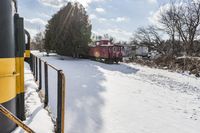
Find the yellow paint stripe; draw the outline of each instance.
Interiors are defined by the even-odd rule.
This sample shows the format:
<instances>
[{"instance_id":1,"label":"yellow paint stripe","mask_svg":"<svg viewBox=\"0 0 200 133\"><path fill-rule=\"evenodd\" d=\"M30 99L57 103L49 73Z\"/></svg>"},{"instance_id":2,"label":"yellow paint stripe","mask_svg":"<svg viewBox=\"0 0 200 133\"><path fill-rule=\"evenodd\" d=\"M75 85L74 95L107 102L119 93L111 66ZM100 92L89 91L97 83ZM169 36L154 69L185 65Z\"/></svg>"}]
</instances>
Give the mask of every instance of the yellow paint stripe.
<instances>
[{"instance_id":1,"label":"yellow paint stripe","mask_svg":"<svg viewBox=\"0 0 200 133\"><path fill-rule=\"evenodd\" d=\"M17 57L16 60L16 72L19 73L19 76L17 76L16 81L16 93L19 94L24 93L24 57Z\"/></svg>"},{"instance_id":2,"label":"yellow paint stripe","mask_svg":"<svg viewBox=\"0 0 200 133\"><path fill-rule=\"evenodd\" d=\"M12 99L16 97L16 79L15 62L15 58L0 58L0 76L1 74L0 83L0 103L4 103L11 100Z\"/></svg>"},{"instance_id":3,"label":"yellow paint stripe","mask_svg":"<svg viewBox=\"0 0 200 133\"><path fill-rule=\"evenodd\" d=\"M24 54L25 59L26 58L30 58L31 51L30 50L26 50Z\"/></svg>"}]
</instances>

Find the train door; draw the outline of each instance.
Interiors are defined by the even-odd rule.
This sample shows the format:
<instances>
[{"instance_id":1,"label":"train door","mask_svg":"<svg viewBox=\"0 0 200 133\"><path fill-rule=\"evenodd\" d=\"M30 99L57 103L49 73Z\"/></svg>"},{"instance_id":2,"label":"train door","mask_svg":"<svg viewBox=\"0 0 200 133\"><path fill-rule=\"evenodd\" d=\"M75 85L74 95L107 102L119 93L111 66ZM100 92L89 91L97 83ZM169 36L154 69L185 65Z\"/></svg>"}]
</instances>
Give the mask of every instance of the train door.
<instances>
[{"instance_id":1,"label":"train door","mask_svg":"<svg viewBox=\"0 0 200 133\"><path fill-rule=\"evenodd\" d=\"M109 46L109 50L107 51L109 51L109 55L108 58L111 59L112 57L113 51L113 47L111 46Z\"/></svg>"}]
</instances>

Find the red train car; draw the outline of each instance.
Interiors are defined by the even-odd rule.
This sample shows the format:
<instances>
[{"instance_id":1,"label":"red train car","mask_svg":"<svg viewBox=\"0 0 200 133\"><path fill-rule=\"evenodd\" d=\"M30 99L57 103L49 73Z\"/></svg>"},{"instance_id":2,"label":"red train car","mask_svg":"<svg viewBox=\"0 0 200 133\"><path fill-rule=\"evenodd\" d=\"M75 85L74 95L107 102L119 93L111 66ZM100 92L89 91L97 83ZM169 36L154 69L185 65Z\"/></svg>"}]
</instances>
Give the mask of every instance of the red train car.
<instances>
[{"instance_id":1,"label":"red train car","mask_svg":"<svg viewBox=\"0 0 200 133\"><path fill-rule=\"evenodd\" d=\"M115 44L112 43L108 40L99 40L101 41L96 41L95 44L96 45L90 46L89 57L98 60L106 61L104 62L108 63L112 63L116 62L117 63L121 61L122 61L123 56L122 52L123 50L123 46L122 46Z\"/></svg>"}]
</instances>

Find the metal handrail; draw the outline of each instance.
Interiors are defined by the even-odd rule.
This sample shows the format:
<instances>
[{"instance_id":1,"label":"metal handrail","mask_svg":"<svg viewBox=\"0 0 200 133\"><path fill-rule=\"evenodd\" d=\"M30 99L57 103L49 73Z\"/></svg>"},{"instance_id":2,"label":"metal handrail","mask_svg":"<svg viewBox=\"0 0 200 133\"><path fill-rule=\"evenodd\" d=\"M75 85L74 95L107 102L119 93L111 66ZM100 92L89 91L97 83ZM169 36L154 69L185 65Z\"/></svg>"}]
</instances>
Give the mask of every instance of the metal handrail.
<instances>
[{"instance_id":1,"label":"metal handrail","mask_svg":"<svg viewBox=\"0 0 200 133\"><path fill-rule=\"evenodd\" d=\"M13 114L2 105L0 103L0 112L4 115L9 119L22 128L27 132L30 133L36 133L34 131L25 124Z\"/></svg>"},{"instance_id":2,"label":"metal handrail","mask_svg":"<svg viewBox=\"0 0 200 133\"><path fill-rule=\"evenodd\" d=\"M44 107L46 107L47 106L49 101L48 92L48 66L52 68L56 71L57 71L58 77L57 82L58 87L57 104L57 112L56 129L56 133L64 133L64 128L65 104L65 88L66 83L65 76L62 70L58 69L54 66L48 63L46 62L48 61L43 60L32 53L31 54L31 63L30 61L31 68L33 72L34 77L35 75L35 80L38 81L38 76L39 78L39 90L43 89L42 88L42 61L44 64L44 74L45 80L44 78L45 86L45 92ZM39 67L38 65L39 63Z\"/></svg>"},{"instance_id":3,"label":"metal handrail","mask_svg":"<svg viewBox=\"0 0 200 133\"><path fill-rule=\"evenodd\" d=\"M61 69L58 69L54 66L50 64L47 63L47 65L54 69L54 70L59 71Z\"/></svg>"},{"instance_id":4,"label":"metal handrail","mask_svg":"<svg viewBox=\"0 0 200 133\"><path fill-rule=\"evenodd\" d=\"M44 60L36 56L34 56L40 59L38 60L41 60L44 64L46 62L48 66L49 66L55 70L57 71L61 70L52 65L48 63Z\"/></svg>"}]
</instances>

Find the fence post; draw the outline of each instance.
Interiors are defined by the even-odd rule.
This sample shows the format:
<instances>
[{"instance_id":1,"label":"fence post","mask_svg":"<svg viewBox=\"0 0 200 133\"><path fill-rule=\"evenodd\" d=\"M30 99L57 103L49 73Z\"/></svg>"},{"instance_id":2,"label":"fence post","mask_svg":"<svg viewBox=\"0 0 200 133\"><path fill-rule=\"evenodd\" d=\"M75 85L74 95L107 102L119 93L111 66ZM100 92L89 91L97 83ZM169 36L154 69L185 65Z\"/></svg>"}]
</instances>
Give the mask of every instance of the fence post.
<instances>
[{"instance_id":1,"label":"fence post","mask_svg":"<svg viewBox=\"0 0 200 133\"><path fill-rule=\"evenodd\" d=\"M35 62L36 66L36 71L35 80L38 81L38 60L37 56L35 56L36 60L36 64Z\"/></svg>"},{"instance_id":2,"label":"fence post","mask_svg":"<svg viewBox=\"0 0 200 133\"><path fill-rule=\"evenodd\" d=\"M35 57L32 53L32 60L33 66L32 64L33 70L33 74L35 78Z\"/></svg>"},{"instance_id":3,"label":"fence post","mask_svg":"<svg viewBox=\"0 0 200 133\"><path fill-rule=\"evenodd\" d=\"M39 87L38 87L40 91L42 88L42 63L40 57L39 59Z\"/></svg>"},{"instance_id":4,"label":"fence post","mask_svg":"<svg viewBox=\"0 0 200 133\"><path fill-rule=\"evenodd\" d=\"M46 61L44 64L45 77L44 75L45 79L45 97L44 106L46 107L48 104L49 99L48 96L48 65Z\"/></svg>"},{"instance_id":5,"label":"fence post","mask_svg":"<svg viewBox=\"0 0 200 133\"><path fill-rule=\"evenodd\" d=\"M56 122L57 128L57 133L64 133L64 115L65 111L64 113L65 109L65 77L62 70L59 70L58 73L58 94L57 99L58 97L57 102L57 124Z\"/></svg>"},{"instance_id":6,"label":"fence post","mask_svg":"<svg viewBox=\"0 0 200 133\"><path fill-rule=\"evenodd\" d=\"M29 61L30 65L31 71L33 71L33 56L31 52L30 54L30 63Z\"/></svg>"}]
</instances>

